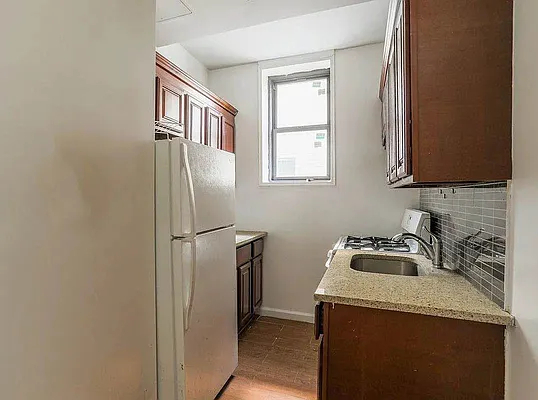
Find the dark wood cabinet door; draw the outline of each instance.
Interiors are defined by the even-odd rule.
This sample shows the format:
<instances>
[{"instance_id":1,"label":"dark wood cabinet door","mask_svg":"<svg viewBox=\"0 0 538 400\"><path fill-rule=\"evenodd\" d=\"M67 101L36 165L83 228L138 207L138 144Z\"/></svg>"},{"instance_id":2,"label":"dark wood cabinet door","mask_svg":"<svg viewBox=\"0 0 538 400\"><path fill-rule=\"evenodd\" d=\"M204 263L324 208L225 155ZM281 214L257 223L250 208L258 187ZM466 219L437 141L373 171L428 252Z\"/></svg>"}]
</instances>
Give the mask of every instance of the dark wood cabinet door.
<instances>
[{"instance_id":1,"label":"dark wood cabinet door","mask_svg":"<svg viewBox=\"0 0 538 400\"><path fill-rule=\"evenodd\" d=\"M250 262L243 265L238 268L238 317L239 331L249 322L253 315L252 288L251 284L252 280L252 266Z\"/></svg>"},{"instance_id":2,"label":"dark wood cabinet door","mask_svg":"<svg viewBox=\"0 0 538 400\"><path fill-rule=\"evenodd\" d=\"M390 85L386 84L383 91L382 104L382 117L383 125L382 142L386 151L386 179L387 183L390 183L390 151L389 130L389 117L390 119L389 110L389 95L388 93Z\"/></svg>"},{"instance_id":3,"label":"dark wood cabinet door","mask_svg":"<svg viewBox=\"0 0 538 400\"><path fill-rule=\"evenodd\" d=\"M222 123L222 114L210 107L206 107L205 112L205 136L206 144L212 147L221 149Z\"/></svg>"},{"instance_id":4,"label":"dark wood cabinet door","mask_svg":"<svg viewBox=\"0 0 538 400\"><path fill-rule=\"evenodd\" d=\"M185 95L186 111L186 118L187 134L186 138L190 140L198 143L205 144L205 131L204 104L190 95Z\"/></svg>"},{"instance_id":5,"label":"dark wood cabinet door","mask_svg":"<svg viewBox=\"0 0 538 400\"><path fill-rule=\"evenodd\" d=\"M155 79L155 121L160 121L160 105L161 101L160 97L161 89L161 80L159 76L156 76Z\"/></svg>"},{"instance_id":6,"label":"dark wood cabinet door","mask_svg":"<svg viewBox=\"0 0 538 400\"><path fill-rule=\"evenodd\" d=\"M397 178L397 137L398 127L396 103L396 86L394 58L394 49L391 49L390 59L388 67L387 82L388 87L387 94L387 107L388 111L387 132L387 139L388 175L389 182L394 182Z\"/></svg>"},{"instance_id":7,"label":"dark wood cabinet door","mask_svg":"<svg viewBox=\"0 0 538 400\"><path fill-rule=\"evenodd\" d=\"M235 152L235 128L234 121L223 118L223 128L221 140L221 149L230 152Z\"/></svg>"},{"instance_id":8,"label":"dark wood cabinet door","mask_svg":"<svg viewBox=\"0 0 538 400\"><path fill-rule=\"evenodd\" d=\"M406 28L404 19L405 15L404 2L402 1L398 10L396 25L395 26L394 57L396 88L396 105L397 127L397 142L396 161L397 165L396 178L401 179L410 175L410 160L411 156L410 141L409 90L408 63L407 61L408 45L405 39L409 36Z\"/></svg>"},{"instance_id":9,"label":"dark wood cabinet door","mask_svg":"<svg viewBox=\"0 0 538 400\"><path fill-rule=\"evenodd\" d=\"M331 305L323 303L316 304L315 313L315 336L316 340L319 340L318 359L317 400L328 400L327 390L328 362L327 363L328 355L328 348L327 344L328 340L328 321L325 317L329 314L324 310Z\"/></svg>"},{"instance_id":10,"label":"dark wood cabinet door","mask_svg":"<svg viewBox=\"0 0 538 400\"><path fill-rule=\"evenodd\" d=\"M184 92L178 87L167 80L166 78L157 76L156 79L156 111L155 120L161 122L184 125Z\"/></svg>"},{"instance_id":11,"label":"dark wood cabinet door","mask_svg":"<svg viewBox=\"0 0 538 400\"><path fill-rule=\"evenodd\" d=\"M325 304L322 349L320 356L322 391L321 399L333 400L380 399L446 400L459 399L488 400L500 400L504 398L504 326L441 317L336 304Z\"/></svg>"},{"instance_id":12,"label":"dark wood cabinet door","mask_svg":"<svg viewBox=\"0 0 538 400\"><path fill-rule=\"evenodd\" d=\"M261 306L263 299L263 289L262 285L263 279L263 265L262 258L263 257L259 256L254 259L252 263L253 284L253 300L254 308L255 312L258 311Z\"/></svg>"},{"instance_id":13,"label":"dark wood cabinet door","mask_svg":"<svg viewBox=\"0 0 538 400\"><path fill-rule=\"evenodd\" d=\"M161 102L162 100L160 120L179 124L183 124L183 95L173 88L163 85L161 89Z\"/></svg>"}]
</instances>

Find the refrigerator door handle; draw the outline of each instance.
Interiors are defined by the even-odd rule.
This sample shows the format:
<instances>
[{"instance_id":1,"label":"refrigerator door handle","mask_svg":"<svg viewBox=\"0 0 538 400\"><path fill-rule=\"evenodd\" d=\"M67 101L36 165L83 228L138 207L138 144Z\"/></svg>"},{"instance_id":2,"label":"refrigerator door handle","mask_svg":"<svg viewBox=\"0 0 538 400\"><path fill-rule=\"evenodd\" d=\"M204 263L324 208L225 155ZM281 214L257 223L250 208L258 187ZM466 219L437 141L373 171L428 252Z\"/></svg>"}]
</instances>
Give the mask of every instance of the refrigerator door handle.
<instances>
[{"instance_id":1,"label":"refrigerator door handle","mask_svg":"<svg viewBox=\"0 0 538 400\"><path fill-rule=\"evenodd\" d=\"M195 292L197 266L196 257L196 237L189 239L185 239L185 242L189 242L191 247L191 252L190 275L190 285L188 293L187 302L186 302L183 315L184 315L184 330L188 331L191 319L193 305L193 301Z\"/></svg>"},{"instance_id":2,"label":"refrigerator door handle","mask_svg":"<svg viewBox=\"0 0 538 400\"><path fill-rule=\"evenodd\" d=\"M181 144L182 152L182 161L186 176L186 182L188 191L188 195L190 210L190 224L191 232L187 236L187 238L195 238L197 230L196 225L196 206L192 173L189 162L188 157L188 152L187 145L184 143Z\"/></svg>"}]
</instances>

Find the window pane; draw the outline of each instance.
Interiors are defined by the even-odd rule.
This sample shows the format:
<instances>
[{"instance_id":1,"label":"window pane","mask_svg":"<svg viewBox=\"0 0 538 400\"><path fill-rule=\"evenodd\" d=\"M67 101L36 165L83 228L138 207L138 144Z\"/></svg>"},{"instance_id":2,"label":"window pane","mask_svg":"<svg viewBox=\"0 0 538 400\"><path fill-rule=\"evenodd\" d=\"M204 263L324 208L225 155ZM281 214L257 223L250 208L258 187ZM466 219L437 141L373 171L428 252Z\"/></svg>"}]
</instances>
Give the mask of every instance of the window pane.
<instances>
[{"instance_id":1,"label":"window pane","mask_svg":"<svg viewBox=\"0 0 538 400\"><path fill-rule=\"evenodd\" d=\"M326 177L328 174L327 144L328 146L327 130L318 130L316 131L306 131L279 133L276 134L276 178L289 178Z\"/></svg>"},{"instance_id":2,"label":"window pane","mask_svg":"<svg viewBox=\"0 0 538 400\"><path fill-rule=\"evenodd\" d=\"M296 126L315 125L321 125L329 123L327 120L328 78L320 78L311 80L277 84L276 97L276 127L280 128Z\"/></svg>"}]
</instances>

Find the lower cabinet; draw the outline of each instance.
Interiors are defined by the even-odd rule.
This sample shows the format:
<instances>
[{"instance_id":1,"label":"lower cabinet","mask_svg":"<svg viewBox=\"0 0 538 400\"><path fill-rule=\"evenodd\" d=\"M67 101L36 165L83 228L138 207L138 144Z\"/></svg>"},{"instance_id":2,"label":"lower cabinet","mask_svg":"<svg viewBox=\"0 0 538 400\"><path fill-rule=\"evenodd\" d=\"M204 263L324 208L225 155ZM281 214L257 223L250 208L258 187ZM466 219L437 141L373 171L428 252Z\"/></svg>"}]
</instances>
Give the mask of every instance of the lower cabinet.
<instances>
[{"instance_id":1,"label":"lower cabinet","mask_svg":"<svg viewBox=\"0 0 538 400\"><path fill-rule=\"evenodd\" d=\"M252 263L248 262L238 268L238 310L239 326L240 328L246 326L250 321L253 315L252 288L251 281L252 283Z\"/></svg>"},{"instance_id":2,"label":"lower cabinet","mask_svg":"<svg viewBox=\"0 0 538 400\"><path fill-rule=\"evenodd\" d=\"M504 326L417 314L367 308L337 304L321 303L316 310L316 337L321 341L319 363L318 400L391 399L435 400L451 399L495 400L504 398Z\"/></svg>"},{"instance_id":3,"label":"lower cabinet","mask_svg":"<svg viewBox=\"0 0 538 400\"><path fill-rule=\"evenodd\" d=\"M247 327L259 311L263 301L263 260L262 256L263 246L263 239L258 240L238 248L236 256L237 262L237 283L238 331L239 333Z\"/></svg>"},{"instance_id":4,"label":"lower cabinet","mask_svg":"<svg viewBox=\"0 0 538 400\"><path fill-rule=\"evenodd\" d=\"M253 294L253 298L254 312L258 313L261 306L262 300L262 278L263 274L262 261L262 256L258 256L253 260L252 265L252 270Z\"/></svg>"}]
</instances>

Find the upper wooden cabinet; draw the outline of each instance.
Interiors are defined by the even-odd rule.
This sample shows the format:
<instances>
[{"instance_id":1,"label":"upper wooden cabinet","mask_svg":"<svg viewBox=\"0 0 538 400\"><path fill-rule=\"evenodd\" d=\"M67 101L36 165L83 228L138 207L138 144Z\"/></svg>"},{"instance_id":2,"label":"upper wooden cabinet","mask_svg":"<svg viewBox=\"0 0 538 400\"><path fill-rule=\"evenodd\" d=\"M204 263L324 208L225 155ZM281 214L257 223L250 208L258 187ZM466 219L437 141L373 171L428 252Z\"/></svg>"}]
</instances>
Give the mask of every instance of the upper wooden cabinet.
<instances>
[{"instance_id":1,"label":"upper wooden cabinet","mask_svg":"<svg viewBox=\"0 0 538 400\"><path fill-rule=\"evenodd\" d=\"M178 124L184 124L184 106L183 102L184 92L179 87L175 85L163 76L164 77L156 77L156 121L173 123Z\"/></svg>"},{"instance_id":2,"label":"upper wooden cabinet","mask_svg":"<svg viewBox=\"0 0 538 400\"><path fill-rule=\"evenodd\" d=\"M157 52L156 59L156 81L155 115L156 121L182 125L184 130L184 137L190 140L234 153L235 133L235 117L238 111L226 101L217 96Z\"/></svg>"},{"instance_id":3,"label":"upper wooden cabinet","mask_svg":"<svg viewBox=\"0 0 538 400\"><path fill-rule=\"evenodd\" d=\"M512 48L513 0L456 0L448 2L443 0L391 0L384 52L380 94L382 101L382 126L383 142L387 150L387 181L393 186L420 186L495 181L511 179Z\"/></svg>"},{"instance_id":4,"label":"upper wooden cabinet","mask_svg":"<svg viewBox=\"0 0 538 400\"><path fill-rule=\"evenodd\" d=\"M235 152L235 128L234 121L224 117L223 122L223 127L221 143L222 149L231 152Z\"/></svg>"},{"instance_id":5,"label":"upper wooden cabinet","mask_svg":"<svg viewBox=\"0 0 538 400\"><path fill-rule=\"evenodd\" d=\"M217 148L221 148L222 136L222 122L223 118L221 113L210 107L206 107L205 111L206 113L205 119L206 123L205 133L206 139L206 144L213 147Z\"/></svg>"},{"instance_id":6,"label":"upper wooden cabinet","mask_svg":"<svg viewBox=\"0 0 538 400\"><path fill-rule=\"evenodd\" d=\"M190 95L186 95L186 122L185 126L186 138L195 142L203 144L207 144L205 138L205 127L204 129L205 122L204 103L198 100L194 97Z\"/></svg>"}]
</instances>

